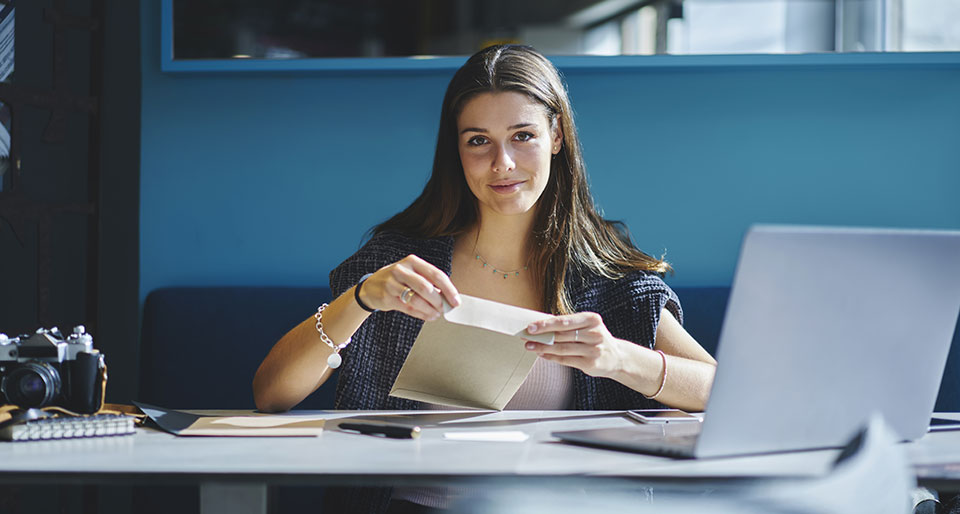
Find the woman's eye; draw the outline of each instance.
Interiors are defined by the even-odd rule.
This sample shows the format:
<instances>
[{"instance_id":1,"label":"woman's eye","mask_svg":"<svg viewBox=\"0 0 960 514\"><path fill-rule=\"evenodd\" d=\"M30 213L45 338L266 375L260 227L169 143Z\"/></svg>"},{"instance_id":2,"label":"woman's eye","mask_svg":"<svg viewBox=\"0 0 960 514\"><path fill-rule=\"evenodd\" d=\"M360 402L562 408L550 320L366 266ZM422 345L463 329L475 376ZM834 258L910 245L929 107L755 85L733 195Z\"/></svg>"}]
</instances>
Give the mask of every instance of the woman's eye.
<instances>
[{"instance_id":1,"label":"woman's eye","mask_svg":"<svg viewBox=\"0 0 960 514\"><path fill-rule=\"evenodd\" d=\"M534 137L535 136L531 133L527 132L520 132L515 135L515 139L522 142L528 141Z\"/></svg>"},{"instance_id":2,"label":"woman's eye","mask_svg":"<svg viewBox=\"0 0 960 514\"><path fill-rule=\"evenodd\" d=\"M467 144L471 146L479 146L485 143L487 139L481 136L475 136L468 139Z\"/></svg>"}]
</instances>

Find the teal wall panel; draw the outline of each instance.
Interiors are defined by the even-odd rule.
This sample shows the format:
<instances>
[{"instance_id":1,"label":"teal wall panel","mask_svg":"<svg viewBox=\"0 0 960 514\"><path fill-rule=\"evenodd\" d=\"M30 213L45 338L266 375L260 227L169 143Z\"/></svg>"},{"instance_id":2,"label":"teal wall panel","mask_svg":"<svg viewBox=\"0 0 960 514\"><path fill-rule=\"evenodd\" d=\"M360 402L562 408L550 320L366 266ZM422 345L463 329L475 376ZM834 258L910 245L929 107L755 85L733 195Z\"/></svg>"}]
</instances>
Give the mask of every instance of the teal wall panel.
<instances>
[{"instance_id":1,"label":"teal wall panel","mask_svg":"<svg viewBox=\"0 0 960 514\"><path fill-rule=\"evenodd\" d=\"M669 281L678 285L729 285L741 236L752 222L960 229L960 65L937 65L877 64L875 55L863 66L850 62L790 66L790 55L774 64L751 66L646 66L592 69L584 66L565 68L595 196L608 217L627 221L638 245L653 255L666 251L677 272ZM409 204L429 175L442 93L454 70L207 73L165 73L160 70L159 1L142 0L141 283L141 298L156 287L171 285L326 285L328 272L357 248L367 229Z\"/></svg>"}]
</instances>

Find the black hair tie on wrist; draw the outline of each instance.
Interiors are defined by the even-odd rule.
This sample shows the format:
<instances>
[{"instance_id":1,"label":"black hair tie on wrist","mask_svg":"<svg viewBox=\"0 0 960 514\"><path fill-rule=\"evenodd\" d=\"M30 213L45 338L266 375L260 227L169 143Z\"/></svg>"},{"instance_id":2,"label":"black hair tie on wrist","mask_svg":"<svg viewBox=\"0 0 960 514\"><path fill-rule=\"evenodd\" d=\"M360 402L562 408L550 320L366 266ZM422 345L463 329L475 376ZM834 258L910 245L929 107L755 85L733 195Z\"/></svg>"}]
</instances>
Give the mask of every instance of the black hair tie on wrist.
<instances>
[{"instance_id":1,"label":"black hair tie on wrist","mask_svg":"<svg viewBox=\"0 0 960 514\"><path fill-rule=\"evenodd\" d=\"M360 290L362 286L366 279L367 279L374 274L372 272L362 276L355 289L355 299L358 305L364 310L370 313L378 312L378 309L373 309L368 306L361 300L360 295Z\"/></svg>"}]
</instances>

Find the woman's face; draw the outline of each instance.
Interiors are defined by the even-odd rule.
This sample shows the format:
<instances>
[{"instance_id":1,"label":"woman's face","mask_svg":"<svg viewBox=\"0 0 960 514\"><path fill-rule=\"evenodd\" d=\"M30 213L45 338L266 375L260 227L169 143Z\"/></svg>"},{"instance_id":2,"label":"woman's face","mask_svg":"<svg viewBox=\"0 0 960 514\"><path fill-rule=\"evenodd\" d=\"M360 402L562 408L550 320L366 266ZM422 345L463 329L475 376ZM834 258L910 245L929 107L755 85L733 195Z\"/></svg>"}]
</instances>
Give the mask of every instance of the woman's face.
<instances>
[{"instance_id":1,"label":"woman's face","mask_svg":"<svg viewBox=\"0 0 960 514\"><path fill-rule=\"evenodd\" d=\"M486 214L514 215L532 212L550 178L550 166L553 155L559 152L562 138L559 128L551 128L546 110L541 104L525 95L517 92L480 93L465 104L458 118L458 149L467 184L478 201L482 217Z\"/></svg>"}]
</instances>

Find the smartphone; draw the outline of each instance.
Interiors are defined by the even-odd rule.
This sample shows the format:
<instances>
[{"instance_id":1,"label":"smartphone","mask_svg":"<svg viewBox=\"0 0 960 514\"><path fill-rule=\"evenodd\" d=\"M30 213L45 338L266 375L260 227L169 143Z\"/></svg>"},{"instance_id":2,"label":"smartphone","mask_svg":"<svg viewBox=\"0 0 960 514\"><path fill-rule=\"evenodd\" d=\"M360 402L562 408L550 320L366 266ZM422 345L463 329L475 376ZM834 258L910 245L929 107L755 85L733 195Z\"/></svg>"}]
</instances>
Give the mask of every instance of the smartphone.
<instances>
[{"instance_id":1,"label":"smartphone","mask_svg":"<svg viewBox=\"0 0 960 514\"><path fill-rule=\"evenodd\" d=\"M932 418L930 422L929 431L932 432L937 431L956 430L960 430L960 421L956 420L947 419L941 418Z\"/></svg>"},{"instance_id":2,"label":"smartphone","mask_svg":"<svg viewBox=\"0 0 960 514\"><path fill-rule=\"evenodd\" d=\"M642 423L653 424L659 424L689 422L701 422L700 417L678 409L645 409L641 410L630 410L626 411L626 415L631 418Z\"/></svg>"}]
</instances>

